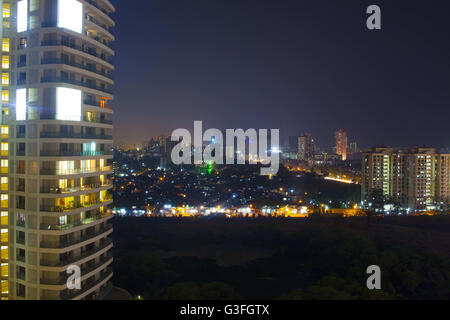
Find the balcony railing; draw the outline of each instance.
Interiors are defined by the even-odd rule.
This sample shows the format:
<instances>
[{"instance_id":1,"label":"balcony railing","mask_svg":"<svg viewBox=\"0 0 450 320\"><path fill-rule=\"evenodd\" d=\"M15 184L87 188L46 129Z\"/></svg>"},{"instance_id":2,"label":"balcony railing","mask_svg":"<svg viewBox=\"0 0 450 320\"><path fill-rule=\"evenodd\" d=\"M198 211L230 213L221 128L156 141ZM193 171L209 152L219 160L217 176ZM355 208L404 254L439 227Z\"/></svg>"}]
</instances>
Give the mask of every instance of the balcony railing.
<instances>
[{"instance_id":1,"label":"balcony railing","mask_svg":"<svg viewBox=\"0 0 450 320\"><path fill-rule=\"evenodd\" d=\"M104 61L110 64L112 64L112 59L103 54L99 54L95 51L93 50L89 50L87 47L81 46L76 45L67 41L61 40L50 40L48 41L43 41L41 42L41 46L63 46L71 48L76 50L90 55L103 60Z\"/></svg>"},{"instance_id":2,"label":"balcony railing","mask_svg":"<svg viewBox=\"0 0 450 320\"><path fill-rule=\"evenodd\" d=\"M47 83L60 82L79 86L104 92L109 94L113 94L112 90L111 90L106 87L98 86L95 84L66 78L62 77L42 77L41 79L41 83Z\"/></svg>"},{"instance_id":3,"label":"balcony railing","mask_svg":"<svg viewBox=\"0 0 450 320\"><path fill-rule=\"evenodd\" d=\"M45 212L65 212L72 211L77 209L90 207L98 205L102 205L101 204L109 201L112 200L112 195L107 195L104 199L100 200L95 200L83 203L77 202L70 203L69 205L63 206L42 205L40 209L40 211Z\"/></svg>"},{"instance_id":4,"label":"balcony railing","mask_svg":"<svg viewBox=\"0 0 450 320\"><path fill-rule=\"evenodd\" d=\"M95 1L90 0L86 0L84 1L90 4L101 11L108 16L109 16L109 13L104 8L99 6Z\"/></svg>"},{"instance_id":5,"label":"balcony railing","mask_svg":"<svg viewBox=\"0 0 450 320\"><path fill-rule=\"evenodd\" d=\"M100 267L104 265L110 261L113 255L109 254L107 256L100 260L100 262L93 265L82 268L81 269L81 274L87 274ZM62 285L66 283L69 276L67 275L63 275L55 279L45 279L45 278L40 280L40 283L44 285Z\"/></svg>"},{"instance_id":6,"label":"balcony railing","mask_svg":"<svg viewBox=\"0 0 450 320\"><path fill-rule=\"evenodd\" d=\"M49 263L44 260L41 260L41 264L42 266L53 267L60 267L69 265L93 255L109 246L113 243L111 239L107 238L99 247L88 250L84 252L80 255L76 257L73 257L68 259L62 260L56 263Z\"/></svg>"},{"instance_id":7,"label":"balcony railing","mask_svg":"<svg viewBox=\"0 0 450 320\"><path fill-rule=\"evenodd\" d=\"M79 68L84 70L89 71L108 78L112 80L113 79L111 74L107 72L82 64L77 63L61 59L55 59L57 58L53 59L43 59L41 60L41 64L45 65L50 64L63 64Z\"/></svg>"},{"instance_id":8,"label":"balcony railing","mask_svg":"<svg viewBox=\"0 0 450 320\"><path fill-rule=\"evenodd\" d=\"M85 134L79 133L75 133L55 132L41 132L40 134L40 138L62 139L87 139L108 140L112 140L112 136L110 135L93 134L83 133Z\"/></svg>"},{"instance_id":9,"label":"balcony railing","mask_svg":"<svg viewBox=\"0 0 450 320\"><path fill-rule=\"evenodd\" d=\"M40 246L42 248L47 248L51 249L60 248L66 248L79 243L87 241L103 234L111 230L113 226L109 224L103 228L99 231L92 234L86 235L78 239L74 240L66 240L57 242L53 242L41 241Z\"/></svg>"},{"instance_id":10,"label":"balcony railing","mask_svg":"<svg viewBox=\"0 0 450 320\"><path fill-rule=\"evenodd\" d=\"M105 180L104 183L86 184L85 185L68 188L50 187L41 188L41 193L60 194L74 193L76 192L85 191L102 188L103 187L111 186L113 182L109 180Z\"/></svg>"},{"instance_id":11,"label":"balcony railing","mask_svg":"<svg viewBox=\"0 0 450 320\"><path fill-rule=\"evenodd\" d=\"M97 156L107 156L112 155L112 151L61 151L41 151L40 154L43 157L78 157Z\"/></svg>"},{"instance_id":12,"label":"balcony railing","mask_svg":"<svg viewBox=\"0 0 450 320\"><path fill-rule=\"evenodd\" d=\"M80 295L96 286L100 283L102 282L111 275L113 274L113 270L110 266L109 268L105 269L105 272L103 272L99 280L89 280L83 283L82 284L82 289L80 290L63 291L60 295L61 299L65 300L69 300L74 298Z\"/></svg>"},{"instance_id":13,"label":"balcony railing","mask_svg":"<svg viewBox=\"0 0 450 320\"><path fill-rule=\"evenodd\" d=\"M98 172L99 173L113 170L111 166L106 166L102 168L84 169L70 169L66 170L50 169L41 169L40 171L40 175L70 175L81 174L94 173Z\"/></svg>"},{"instance_id":14,"label":"balcony railing","mask_svg":"<svg viewBox=\"0 0 450 320\"><path fill-rule=\"evenodd\" d=\"M60 231L64 231L77 227L93 223L94 222L104 219L111 216L107 214L105 215L100 214L98 215L72 223L62 225L46 224L41 224L40 227L41 230Z\"/></svg>"}]
</instances>

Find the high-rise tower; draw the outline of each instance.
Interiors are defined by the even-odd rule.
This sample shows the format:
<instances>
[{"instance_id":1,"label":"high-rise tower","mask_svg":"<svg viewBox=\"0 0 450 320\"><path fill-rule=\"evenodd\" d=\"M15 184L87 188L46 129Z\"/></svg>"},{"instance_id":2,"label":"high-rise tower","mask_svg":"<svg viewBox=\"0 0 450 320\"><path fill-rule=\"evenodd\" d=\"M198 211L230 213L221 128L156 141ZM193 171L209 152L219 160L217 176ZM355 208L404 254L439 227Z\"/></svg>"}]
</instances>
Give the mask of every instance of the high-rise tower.
<instances>
[{"instance_id":1,"label":"high-rise tower","mask_svg":"<svg viewBox=\"0 0 450 320\"><path fill-rule=\"evenodd\" d=\"M110 15L116 10L108 0L0 0L3 9L2 56L1 181L2 265L2 294L10 299L97 299L109 291L112 274L111 241L108 236L113 232L110 224L112 199L110 194L112 169L112 109L109 103L113 98L111 88L113 84L111 73L114 69L111 60L114 53L109 44L115 40L109 29L115 25ZM67 268L77 265L81 270L81 289L67 289ZM3 263L7 263L7 276L3 277ZM7 245L3 241L5 228L8 236Z\"/></svg>"},{"instance_id":2,"label":"high-rise tower","mask_svg":"<svg viewBox=\"0 0 450 320\"><path fill-rule=\"evenodd\" d=\"M341 156L342 161L347 159L347 136L346 132L341 129L339 129L335 134L336 148L336 154Z\"/></svg>"}]
</instances>

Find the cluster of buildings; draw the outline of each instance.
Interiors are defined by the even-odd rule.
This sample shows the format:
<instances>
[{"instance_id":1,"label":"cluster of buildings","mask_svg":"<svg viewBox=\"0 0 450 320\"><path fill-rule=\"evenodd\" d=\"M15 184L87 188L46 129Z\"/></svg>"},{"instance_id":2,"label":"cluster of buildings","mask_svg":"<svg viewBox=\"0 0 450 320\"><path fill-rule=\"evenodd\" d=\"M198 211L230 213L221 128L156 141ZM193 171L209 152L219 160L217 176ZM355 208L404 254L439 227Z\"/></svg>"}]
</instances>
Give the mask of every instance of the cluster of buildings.
<instances>
[{"instance_id":1,"label":"cluster of buildings","mask_svg":"<svg viewBox=\"0 0 450 320\"><path fill-rule=\"evenodd\" d=\"M115 39L109 30L115 25L110 15L116 10L108 0L0 0L1 13L0 17L1 51L1 127L0 156L1 238L0 255L1 299L28 300L94 299L104 296L111 288L112 267L111 242L112 225L108 222L112 216L112 199L109 191L112 187L112 116L114 112L109 102L113 97L111 89L114 83L111 73L114 69L111 59L114 53L109 44ZM73 264L81 269L81 289L69 290L67 286L67 270Z\"/></svg>"},{"instance_id":2,"label":"cluster of buildings","mask_svg":"<svg viewBox=\"0 0 450 320\"><path fill-rule=\"evenodd\" d=\"M350 156L359 157L359 150L356 142L352 142L348 143L347 133L344 130L340 129L335 132L335 145L330 150L324 149L320 149L315 142L311 134L305 133L300 136L290 136L289 139L287 149L285 153L285 157L302 161L315 163L322 163L342 160L343 161L347 160Z\"/></svg>"},{"instance_id":3,"label":"cluster of buildings","mask_svg":"<svg viewBox=\"0 0 450 320\"><path fill-rule=\"evenodd\" d=\"M362 154L362 180L361 184L362 200L370 206L371 193L375 190L380 190L384 196L400 210L412 213L419 211L432 210L448 210L450 206L450 153L439 153L433 148L421 148L403 149L382 147L364 150Z\"/></svg>"}]
</instances>

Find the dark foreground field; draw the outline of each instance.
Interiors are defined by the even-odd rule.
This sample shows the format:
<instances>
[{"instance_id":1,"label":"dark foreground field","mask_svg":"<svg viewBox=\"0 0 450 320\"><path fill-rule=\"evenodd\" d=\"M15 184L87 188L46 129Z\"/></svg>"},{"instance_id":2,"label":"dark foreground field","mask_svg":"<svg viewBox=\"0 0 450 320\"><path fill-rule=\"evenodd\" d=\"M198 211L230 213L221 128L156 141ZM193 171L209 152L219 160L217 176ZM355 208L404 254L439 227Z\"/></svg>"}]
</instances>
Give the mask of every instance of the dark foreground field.
<instances>
[{"instance_id":1,"label":"dark foreground field","mask_svg":"<svg viewBox=\"0 0 450 320\"><path fill-rule=\"evenodd\" d=\"M208 219L114 218L114 255L115 285L126 289L134 295L140 295L147 299L450 299L450 216L427 216L423 217L402 217L374 219L369 226L366 218L329 218L321 217L305 219ZM366 287L366 268L370 265L379 265L382 273L382 290L369 291Z\"/></svg>"}]
</instances>

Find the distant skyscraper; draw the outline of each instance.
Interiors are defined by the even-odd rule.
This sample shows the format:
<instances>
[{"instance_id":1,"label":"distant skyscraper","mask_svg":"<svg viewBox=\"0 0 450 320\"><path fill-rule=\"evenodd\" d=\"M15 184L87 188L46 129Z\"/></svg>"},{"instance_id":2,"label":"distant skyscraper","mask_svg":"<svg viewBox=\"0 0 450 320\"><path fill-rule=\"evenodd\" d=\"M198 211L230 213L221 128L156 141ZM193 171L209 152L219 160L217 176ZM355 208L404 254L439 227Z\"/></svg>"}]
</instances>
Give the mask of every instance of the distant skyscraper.
<instances>
[{"instance_id":1,"label":"distant skyscraper","mask_svg":"<svg viewBox=\"0 0 450 320\"><path fill-rule=\"evenodd\" d=\"M112 268L112 241L109 237L113 230L109 222L112 217L112 198L110 192L112 188L112 116L114 112L108 101L113 99L111 88L114 83L111 72L114 68L110 59L115 53L109 44L115 39L109 30L115 25L110 16L115 10L109 0L1 0L2 11L2 96L1 139L1 299L28 300L76 300L101 298L111 288ZM68 268L74 265L81 268L81 289L67 288Z\"/></svg>"},{"instance_id":2,"label":"distant skyscraper","mask_svg":"<svg viewBox=\"0 0 450 320\"><path fill-rule=\"evenodd\" d=\"M347 159L347 136L346 132L341 129L339 129L335 134L336 150L336 154L341 156L342 161Z\"/></svg>"},{"instance_id":3,"label":"distant skyscraper","mask_svg":"<svg viewBox=\"0 0 450 320\"><path fill-rule=\"evenodd\" d=\"M297 158L300 160L305 161L310 160L314 156L315 148L314 141L312 137L309 133L305 133L305 134L299 137L298 138L298 154Z\"/></svg>"},{"instance_id":4,"label":"distant skyscraper","mask_svg":"<svg viewBox=\"0 0 450 320\"><path fill-rule=\"evenodd\" d=\"M436 153L434 148L418 148L406 150L401 150L393 148L374 148L363 151L362 159L362 200L367 200L371 190L377 189L382 191L385 196L390 196L404 208L408 208L412 212L436 208L444 209L449 207L450 201L450 154L442 154Z\"/></svg>"},{"instance_id":5,"label":"distant skyscraper","mask_svg":"<svg viewBox=\"0 0 450 320\"><path fill-rule=\"evenodd\" d=\"M349 154L354 154L359 152L357 144L357 142L351 142L349 145Z\"/></svg>"}]
</instances>

